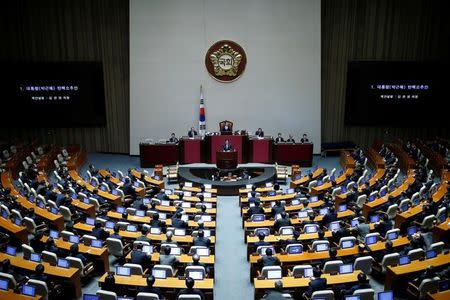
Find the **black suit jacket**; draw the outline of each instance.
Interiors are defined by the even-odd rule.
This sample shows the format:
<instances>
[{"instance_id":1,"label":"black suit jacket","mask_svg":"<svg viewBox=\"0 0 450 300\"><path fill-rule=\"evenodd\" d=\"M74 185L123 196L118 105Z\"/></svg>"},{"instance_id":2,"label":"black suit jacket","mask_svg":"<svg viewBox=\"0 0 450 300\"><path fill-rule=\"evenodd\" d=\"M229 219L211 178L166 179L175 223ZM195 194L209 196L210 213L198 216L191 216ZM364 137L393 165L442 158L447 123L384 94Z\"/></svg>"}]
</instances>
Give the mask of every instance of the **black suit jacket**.
<instances>
[{"instance_id":1,"label":"black suit jacket","mask_svg":"<svg viewBox=\"0 0 450 300\"><path fill-rule=\"evenodd\" d=\"M199 134L196 133L198 132L194 130L195 131L190 131L192 130L188 131L188 137L193 137Z\"/></svg>"},{"instance_id":2,"label":"black suit jacket","mask_svg":"<svg viewBox=\"0 0 450 300\"><path fill-rule=\"evenodd\" d=\"M264 137L264 132L262 131L258 132L257 130L255 133L256 136L260 137Z\"/></svg>"},{"instance_id":3,"label":"black suit jacket","mask_svg":"<svg viewBox=\"0 0 450 300\"><path fill-rule=\"evenodd\" d=\"M279 259L277 257L273 256L262 256L258 261L258 263L261 269L264 267L269 266L278 266L281 264Z\"/></svg>"},{"instance_id":4,"label":"black suit jacket","mask_svg":"<svg viewBox=\"0 0 450 300\"><path fill-rule=\"evenodd\" d=\"M310 298L313 293L313 292L322 290L326 289L327 285L327 280L324 278L316 278L312 280L311 280L309 284L309 286L305 294Z\"/></svg>"},{"instance_id":5,"label":"black suit jacket","mask_svg":"<svg viewBox=\"0 0 450 300\"><path fill-rule=\"evenodd\" d=\"M141 251L132 251L131 256L131 263L140 265L144 268L146 268L150 266L151 262L151 260L149 256L145 253Z\"/></svg>"},{"instance_id":6,"label":"black suit jacket","mask_svg":"<svg viewBox=\"0 0 450 300\"><path fill-rule=\"evenodd\" d=\"M223 151L232 151L233 149L232 145L230 144L226 145L225 143L222 147Z\"/></svg>"}]
</instances>

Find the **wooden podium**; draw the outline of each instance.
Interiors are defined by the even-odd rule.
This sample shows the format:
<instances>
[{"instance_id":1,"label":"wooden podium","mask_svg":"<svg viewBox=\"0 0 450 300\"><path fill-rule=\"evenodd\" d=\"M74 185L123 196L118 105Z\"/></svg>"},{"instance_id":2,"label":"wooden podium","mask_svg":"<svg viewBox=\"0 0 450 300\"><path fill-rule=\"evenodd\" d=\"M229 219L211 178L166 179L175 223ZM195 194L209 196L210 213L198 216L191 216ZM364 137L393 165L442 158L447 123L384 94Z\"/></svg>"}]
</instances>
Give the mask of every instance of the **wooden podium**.
<instances>
[{"instance_id":1,"label":"wooden podium","mask_svg":"<svg viewBox=\"0 0 450 300\"><path fill-rule=\"evenodd\" d=\"M224 152L226 151L217 151L216 154L216 164L219 169L234 169L237 167L238 161L238 152L236 151Z\"/></svg>"}]
</instances>

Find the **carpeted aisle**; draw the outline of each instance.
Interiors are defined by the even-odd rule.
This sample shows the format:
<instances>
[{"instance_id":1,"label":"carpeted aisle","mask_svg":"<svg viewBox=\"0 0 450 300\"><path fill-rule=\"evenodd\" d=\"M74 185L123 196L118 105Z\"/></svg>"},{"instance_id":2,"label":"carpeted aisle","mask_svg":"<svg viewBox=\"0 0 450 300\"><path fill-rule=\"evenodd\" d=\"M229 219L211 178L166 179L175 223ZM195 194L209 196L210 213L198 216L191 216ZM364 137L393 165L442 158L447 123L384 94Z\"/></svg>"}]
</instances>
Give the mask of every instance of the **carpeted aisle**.
<instances>
[{"instance_id":1,"label":"carpeted aisle","mask_svg":"<svg viewBox=\"0 0 450 300\"><path fill-rule=\"evenodd\" d=\"M217 213L216 242L217 240L215 251L216 258L215 265L215 274L214 299L217 300L242 299L253 299L254 291L249 279L249 264L246 258L246 245L244 242L242 223L239 206L239 196L219 196L218 201Z\"/></svg>"}]
</instances>

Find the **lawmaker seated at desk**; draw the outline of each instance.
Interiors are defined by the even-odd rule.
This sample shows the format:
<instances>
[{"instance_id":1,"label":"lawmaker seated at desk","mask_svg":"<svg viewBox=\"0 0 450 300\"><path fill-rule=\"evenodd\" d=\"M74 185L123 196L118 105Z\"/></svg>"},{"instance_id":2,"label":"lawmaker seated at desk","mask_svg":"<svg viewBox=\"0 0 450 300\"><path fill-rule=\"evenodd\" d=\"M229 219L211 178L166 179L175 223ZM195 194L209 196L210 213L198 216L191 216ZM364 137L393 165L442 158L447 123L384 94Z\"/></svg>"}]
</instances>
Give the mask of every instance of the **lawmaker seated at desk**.
<instances>
[{"instance_id":1,"label":"lawmaker seated at desk","mask_svg":"<svg viewBox=\"0 0 450 300\"><path fill-rule=\"evenodd\" d=\"M177 300L180 295L199 295L201 300L205 300L206 299L205 296L201 290L199 289L194 288L195 282L191 277L187 277L189 278L186 278L186 289L183 289L178 293L177 298Z\"/></svg>"},{"instance_id":2,"label":"lawmaker seated at desk","mask_svg":"<svg viewBox=\"0 0 450 300\"><path fill-rule=\"evenodd\" d=\"M264 133L262 129L263 128L258 128L256 132L255 131L255 136L260 137L260 138L264 137Z\"/></svg>"},{"instance_id":3,"label":"lawmaker seated at desk","mask_svg":"<svg viewBox=\"0 0 450 300\"><path fill-rule=\"evenodd\" d=\"M278 133L277 137L275 139L275 143L283 143L285 142L284 138L283 138L281 133Z\"/></svg>"},{"instance_id":4,"label":"lawmaker seated at desk","mask_svg":"<svg viewBox=\"0 0 450 300\"><path fill-rule=\"evenodd\" d=\"M178 141L178 138L176 138L175 133L171 133L171 135L169 139L168 138L167 143L174 143L174 144L178 143L179 139Z\"/></svg>"},{"instance_id":5,"label":"lawmaker seated at desk","mask_svg":"<svg viewBox=\"0 0 450 300\"><path fill-rule=\"evenodd\" d=\"M285 141L288 143L295 143L295 141L293 137L293 135L289 134L289 138Z\"/></svg>"},{"instance_id":6,"label":"lawmaker seated at desk","mask_svg":"<svg viewBox=\"0 0 450 300\"><path fill-rule=\"evenodd\" d=\"M300 141L302 143L309 143L309 141L308 137L306 133L304 133Z\"/></svg>"},{"instance_id":7,"label":"lawmaker seated at desk","mask_svg":"<svg viewBox=\"0 0 450 300\"><path fill-rule=\"evenodd\" d=\"M193 138L198 135L197 131L193 128L195 127L191 127L191 128L188 132L188 136L189 138Z\"/></svg>"},{"instance_id":8,"label":"lawmaker seated at desk","mask_svg":"<svg viewBox=\"0 0 450 300\"><path fill-rule=\"evenodd\" d=\"M226 138L225 143L222 147L222 151L227 152L229 152L234 151L233 147L228 139L227 140Z\"/></svg>"}]
</instances>

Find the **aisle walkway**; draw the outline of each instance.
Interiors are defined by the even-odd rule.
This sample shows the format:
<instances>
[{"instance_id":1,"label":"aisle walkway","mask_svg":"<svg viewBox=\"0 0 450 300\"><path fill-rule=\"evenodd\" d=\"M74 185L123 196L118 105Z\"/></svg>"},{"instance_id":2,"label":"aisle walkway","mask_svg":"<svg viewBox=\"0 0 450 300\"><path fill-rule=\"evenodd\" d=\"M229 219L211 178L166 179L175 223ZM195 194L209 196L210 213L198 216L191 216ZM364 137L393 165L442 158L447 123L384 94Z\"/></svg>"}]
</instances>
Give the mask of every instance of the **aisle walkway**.
<instances>
[{"instance_id":1,"label":"aisle walkway","mask_svg":"<svg viewBox=\"0 0 450 300\"><path fill-rule=\"evenodd\" d=\"M216 255L215 270L215 275L214 300L245 299L253 299L253 287L250 283L249 278L249 264L246 259L246 246L244 242L242 224L239 208L239 203L238 196L220 196L218 202L216 236L217 241L215 251Z\"/></svg>"}]
</instances>

